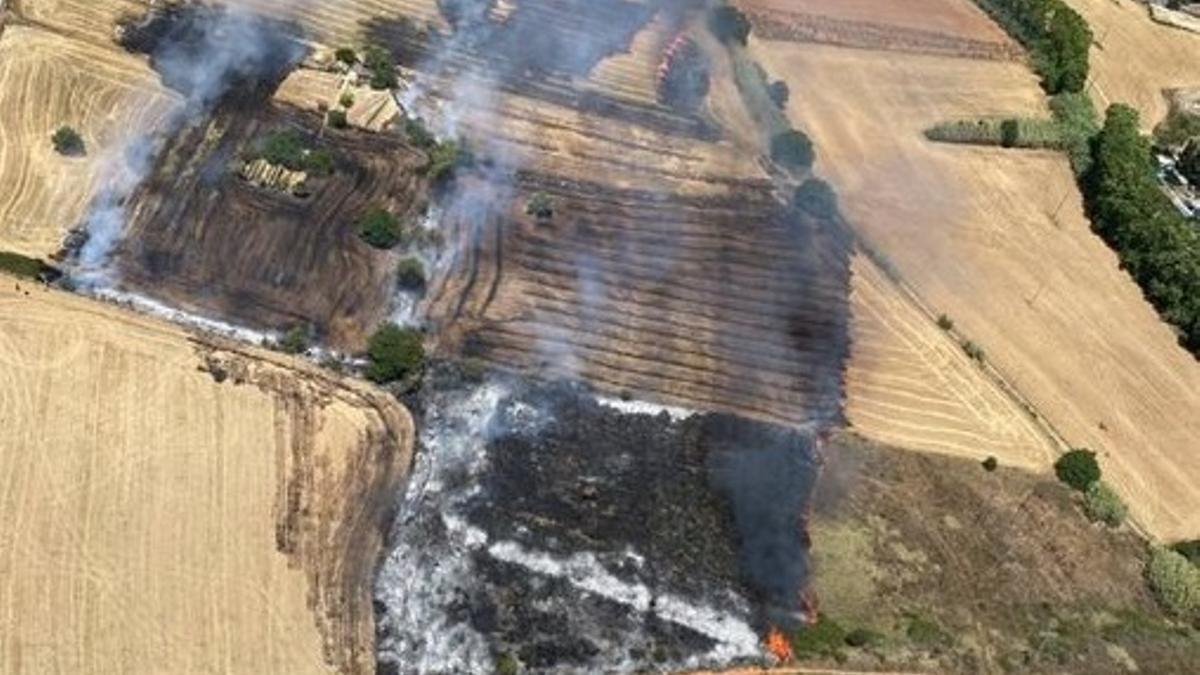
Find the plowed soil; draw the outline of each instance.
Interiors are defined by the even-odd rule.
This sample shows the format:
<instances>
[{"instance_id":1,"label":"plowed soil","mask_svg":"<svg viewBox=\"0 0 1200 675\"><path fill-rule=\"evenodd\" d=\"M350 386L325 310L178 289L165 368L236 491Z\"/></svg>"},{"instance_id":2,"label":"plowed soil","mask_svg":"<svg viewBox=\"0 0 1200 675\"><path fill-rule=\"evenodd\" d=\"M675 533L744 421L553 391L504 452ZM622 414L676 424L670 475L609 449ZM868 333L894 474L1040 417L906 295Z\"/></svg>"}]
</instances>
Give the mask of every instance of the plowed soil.
<instances>
[{"instance_id":1,"label":"plowed soil","mask_svg":"<svg viewBox=\"0 0 1200 675\"><path fill-rule=\"evenodd\" d=\"M370 581L391 496L408 465L412 430L407 412L381 393L280 358L207 342L151 319L23 283L19 292L8 277L0 286L0 440L0 541L0 671L7 673L87 672L96 673L197 672L275 673L374 672Z\"/></svg>"}]
</instances>

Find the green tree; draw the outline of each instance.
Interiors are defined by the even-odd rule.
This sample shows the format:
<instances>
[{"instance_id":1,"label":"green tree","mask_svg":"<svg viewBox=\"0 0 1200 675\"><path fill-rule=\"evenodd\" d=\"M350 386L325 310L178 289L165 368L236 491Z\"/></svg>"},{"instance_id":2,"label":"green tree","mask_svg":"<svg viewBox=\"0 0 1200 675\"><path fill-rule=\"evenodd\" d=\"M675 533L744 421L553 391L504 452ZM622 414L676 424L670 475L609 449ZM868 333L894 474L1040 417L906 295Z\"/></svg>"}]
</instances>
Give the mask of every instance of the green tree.
<instances>
[{"instance_id":1,"label":"green tree","mask_svg":"<svg viewBox=\"0 0 1200 675\"><path fill-rule=\"evenodd\" d=\"M1182 554L1167 548L1157 547L1152 550L1146 570L1147 580L1152 591L1163 608L1174 616L1186 620L1200 620L1200 568L1192 564Z\"/></svg>"},{"instance_id":2,"label":"green tree","mask_svg":"<svg viewBox=\"0 0 1200 675\"><path fill-rule=\"evenodd\" d=\"M1001 138L1001 146L1008 148L1016 147L1020 139L1020 125L1018 120L1013 118L1009 118L1002 121L1000 126Z\"/></svg>"},{"instance_id":3,"label":"green tree","mask_svg":"<svg viewBox=\"0 0 1200 675\"><path fill-rule=\"evenodd\" d=\"M1081 492L1086 491L1090 486L1101 478L1101 470L1095 458L1095 453L1089 450L1080 448L1069 451L1060 457L1054 465L1056 476L1064 483Z\"/></svg>"},{"instance_id":4,"label":"green tree","mask_svg":"<svg viewBox=\"0 0 1200 675\"><path fill-rule=\"evenodd\" d=\"M337 60L348 65L354 65L358 59L354 49L347 47L341 47L336 50L334 55Z\"/></svg>"},{"instance_id":5,"label":"green tree","mask_svg":"<svg viewBox=\"0 0 1200 675\"><path fill-rule=\"evenodd\" d=\"M1173 550L1183 555L1194 564L1200 565L1200 538L1194 540L1182 541L1170 546Z\"/></svg>"},{"instance_id":6,"label":"green tree","mask_svg":"<svg viewBox=\"0 0 1200 675\"><path fill-rule=\"evenodd\" d=\"M344 108L348 110L355 104L355 97L352 92L346 91L339 96L339 104Z\"/></svg>"},{"instance_id":7,"label":"green tree","mask_svg":"<svg viewBox=\"0 0 1200 675\"><path fill-rule=\"evenodd\" d=\"M1119 527L1127 516L1127 507L1114 490L1103 481L1097 480L1088 487L1085 494L1085 511L1089 519L1095 522L1103 522L1111 527Z\"/></svg>"},{"instance_id":8,"label":"green tree","mask_svg":"<svg viewBox=\"0 0 1200 675\"><path fill-rule=\"evenodd\" d=\"M369 379L378 383L386 383L402 379L418 371L422 366L424 359L424 349L421 335L418 331L388 323L381 327L369 340L368 349L369 364L366 374Z\"/></svg>"},{"instance_id":9,"label":"green tree","mask_svg":"<svg viewBox=\"0 0 1200 675\"><path fill-rule=\"evenodd\" d=\"M64 125L59 127L54 133L51 138L53 146L58 153L65 156L76 156L85 154L86 150L82 136L76 130L69 126Z\"/></svg>"},{"instance_id":10,"label":"green tree","mask_svg":"<svg viewBox=\"0 0 1200 675\"><path fill-rule=\"evenodd\" d=\"M384 249L389 249L397 245L403 236L403 232L398 218L386 209L380 208L371 208L358 222L358 231L364 241L375 248Z\"/></svg>"},{"instance_id":11,"label":"green tree","mask_svg":"<svg viewBox=\"0 0 1200 675\"><path fill-rule=\"evenodd\" d=\"M348 125L347 115L344 110L333 109L328 111L326 118L328 125L336 129L345 129Z\"/></svg>"},{"instance_id":12,"label":"green tree","mask_svg":"<svg viewBox=\"0 0 1200 675\"><path fill-rule=\"evenodd\" d=\"M408 290L418 291L424 289L427 283L424 265L419 257L413 256L409 256L402 259L398 265L397 270L397 285L401 288Z\"/></svg>"},{"instance_id":13,"label":"green tree","mask_svg":"<svg viewBox=\"0 0 1200 675\"><path fill-rule=\"evenodd\" d=\"M296 325L286 332L276 344L277 348L281 351L291 354L300 354L306 352L309 346L309 331L305 326Z\"/></svg>"},{"instance_id":14,"label":"green tree","mask_svg":"<svg viewBox=\"0 0 1200 675\"><path fill-rule=\"evenodd\" d=\"M366 48L363 61L364 65L371 73L369 84L372 89L380 90L391 89L397 86L398 82L395 70L395 63L391 52L387 48L372 45Z\"/></svg>"},{"instance_id":15,"label":"green tree","mask_svg":"<svg viewBox=\"0 0 1200 675\"><path fill-rule=\"evenodd\" d=\"M776 134L771 140L770 147L771 159L784 167L797 170L806 170L811 167L815 154L811 140L803 132L793 129Z\"/></svg>"},{"instance_id":16,"label":"green tree","mask_svg":"<svg viewBox=\"0 0 1200 675\"><path fill-rule=\"evenodd\" d=\"M989 456L981 462L982 466L986 471L990 472L994 472L998 467L998 461L996 457L992 456Z\"/></svg>"},{"instance_id":17,"label":"green tree","mask_svg":"<svg viewBox=\"0 0 1200 675\"><path fill-rule=\"evenodd\" d=\"M526 208L526 214L534 217L540 220L549 220L553 217L554 211L554 205L550 196L540 191L533 194L528 201Z\"/></svg>"}]
</instances>

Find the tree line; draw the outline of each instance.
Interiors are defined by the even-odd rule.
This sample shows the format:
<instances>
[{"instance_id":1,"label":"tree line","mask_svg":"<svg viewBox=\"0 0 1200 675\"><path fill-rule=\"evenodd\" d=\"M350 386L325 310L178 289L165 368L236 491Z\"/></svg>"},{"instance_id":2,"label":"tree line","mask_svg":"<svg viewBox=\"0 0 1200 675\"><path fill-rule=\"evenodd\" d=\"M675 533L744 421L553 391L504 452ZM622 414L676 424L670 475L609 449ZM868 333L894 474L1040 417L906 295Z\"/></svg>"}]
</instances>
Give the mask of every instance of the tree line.
<instances>
[{"instance_id":1,"label":"tree line","mask_svg":"<svg viewBox=\"0 0 1200 675\"><path fill-rule=\"evenodd\" d=\"M1084 19L1061 0L976 0L977 4L1030 52L1034 69L1042 79L1042 87L1051 95L1063 92L1081 92L1088 78L1088 53L1092 39L1092 32Z\"/></svg>"}]
</instances>

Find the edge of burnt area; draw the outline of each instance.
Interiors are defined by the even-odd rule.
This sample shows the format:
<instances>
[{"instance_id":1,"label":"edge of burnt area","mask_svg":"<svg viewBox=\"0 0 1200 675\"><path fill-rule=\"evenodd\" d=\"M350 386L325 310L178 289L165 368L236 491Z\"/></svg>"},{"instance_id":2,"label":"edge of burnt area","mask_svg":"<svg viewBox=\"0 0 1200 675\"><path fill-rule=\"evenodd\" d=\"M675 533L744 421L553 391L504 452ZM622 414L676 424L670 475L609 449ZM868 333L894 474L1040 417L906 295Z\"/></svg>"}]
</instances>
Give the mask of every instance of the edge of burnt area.
<instances>
[{"instance_id":1,"label":"edge of burnt area","mask_svg":"<svg viewBox=\"0 0 1200 675\"><path fill-rule=\"evenodd\" d=\"M298 428L318 432L313 414L336 399L370 412L375 421L360 436L338 484L316 484L312 472L315 448L300 437L294 438L276 489L276 532L278 552L287 557L290 567L303 569L308 586L308 604L322 641L323 659L346 673L373 673L375 665L373 578L388 552L386 541L395 514L396 496L410 469L415 443L415 426L410 411L392 396L364 382L330 372L307 363L214 336L194 333L190 338L199 362L197 367L223 386L254 386L276 399Z\"/></svg>"}]
</instances>

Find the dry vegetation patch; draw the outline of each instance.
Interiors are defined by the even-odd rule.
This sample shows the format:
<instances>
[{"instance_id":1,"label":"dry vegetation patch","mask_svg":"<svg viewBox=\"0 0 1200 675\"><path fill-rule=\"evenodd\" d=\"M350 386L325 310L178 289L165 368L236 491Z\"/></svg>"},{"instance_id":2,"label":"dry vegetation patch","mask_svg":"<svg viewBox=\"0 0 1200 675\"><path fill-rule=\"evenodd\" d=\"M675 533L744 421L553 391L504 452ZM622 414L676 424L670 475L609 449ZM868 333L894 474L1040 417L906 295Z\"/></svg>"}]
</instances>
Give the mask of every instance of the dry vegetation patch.
<instances>
[{"instance_id":1,"label":"dry vegetation patch","mask_svg":"<svg viewBox=\"0 0 1200 675\"><path fill-rule=\"evenodd\" d=\"M166 664L175 672L372 672L374 664L370 582L391 494L408 463L412 423L403 408L363 385L342 381L279 358L209 344L152 320L24 283L17 292L10 277L0 287L0 510L9 515L0 524L0 577L7 580L0 597L0 669L6 673L158 671Z\"/></svg>"}]
</instances>

